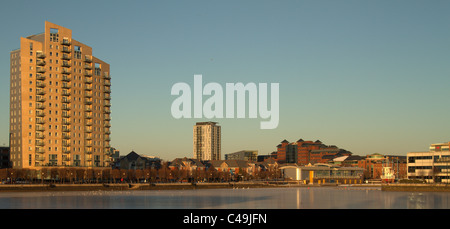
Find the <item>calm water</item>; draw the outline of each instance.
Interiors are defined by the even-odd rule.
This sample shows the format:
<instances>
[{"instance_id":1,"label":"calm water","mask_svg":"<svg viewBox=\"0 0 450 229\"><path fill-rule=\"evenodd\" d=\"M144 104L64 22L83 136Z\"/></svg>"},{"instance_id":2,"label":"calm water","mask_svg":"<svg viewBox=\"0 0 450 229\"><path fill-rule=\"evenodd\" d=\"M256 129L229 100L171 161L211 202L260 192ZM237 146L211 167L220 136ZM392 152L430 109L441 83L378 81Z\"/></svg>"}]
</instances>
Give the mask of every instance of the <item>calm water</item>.
<instances>
[{"instance_id":1,"label":"calm water","mask_svg":"<svg viewBox=\"0 0 450 229\"><path fill-rule=\"evenodd\" d=\"M284 188L228 189L188 190L134 191L99 191L63 192L0 193L0 209L7 209L128 209L201 209L205 208L216 209L450 209L450 193L444 192L390 192L382 191L378 188L334 187L312 187L310 188Z\"/></svg>"}]
</instances>

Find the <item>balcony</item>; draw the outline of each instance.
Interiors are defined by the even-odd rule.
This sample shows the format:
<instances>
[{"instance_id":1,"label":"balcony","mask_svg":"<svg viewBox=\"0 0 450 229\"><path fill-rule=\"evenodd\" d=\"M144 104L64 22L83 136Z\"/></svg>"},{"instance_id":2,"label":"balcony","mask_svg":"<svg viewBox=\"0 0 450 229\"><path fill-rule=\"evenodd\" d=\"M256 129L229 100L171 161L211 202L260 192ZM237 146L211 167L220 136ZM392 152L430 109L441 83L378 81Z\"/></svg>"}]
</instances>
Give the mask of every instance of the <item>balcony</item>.
<instances>
[{"instance_id":1,"label":"balcony","mask_svg":"<svg viewBox=\"0 0 450 229\"><path fill-rule=\"evenodd\" d=\"M90 77L88 76L92 76L92 71L88 70L85 70L84 73L84 75Z\"/></svg>"},{"instance_id":2,"label":"balcony","mask_svg":"<svg viewBox=\"0 0 450 229\"><path fill-rule=\"evenodd\" d=\"M87 105L91 105L93 102L92 98L85 98L84 103Z\"/></svg>"},{"instance_id":3,"label":"balcony","mask_svg":"<svg viewBox=\"0 0 450 229\"><path fill-rule=\"evenodd\" d=\"M45 113L43 111L37 110L36 112L36 116L39 117L45 117Z\"/></svg>"},{"instance_id":4,"label":"balcony","mask_svg":"<svg viewBox=\"0 0 450 229\"><path fill-rule=\"evenodd\" d=\"M42 110L45 109L45 105L42 103L36 103L36 109Z\"/></svg>"},{"instance_id":5,"label":"balcony","mask_svg":"<svg viewBox=\"0 0 450 229\"><path fill-rule=\"evenodd\" d=\"M35 156L35 160L38 161L45 161L45 157L43 156ZM46 152L42 149L42 150L38 152L38 150L36 150L36 153L42 153L42 154Z\"/></svg>"},{"instance_id":6,"label":"balcony","mask_svg":"<svg viewBox=\"0 0 450 229\"><path fill-rule=\"evenodd\" d=\"M71 67L71 63L70 63L67 61L63 61L61 65L63 67Z\"/></svg>"},{"instance_id":7,"label":"balcony","mask_svg":"<svg viewBox=\"0 0 450 229\"><path fill-rule=\"evenodd\" d=\"M93 95L92 91L85 91L84 96L87 98L92 98Z\"/></svg>"},{"instance_id":8,"label":"balcony","mask_svg":"<svg viewBox=\"0 0 450 229\"><path fill-rule=\"evenodd\" d=\"M85 132L88 133L92 133L93 129L92 126L86 126L85 128Z\"/></svg>"},{"instance_id":9,"label":"balcony","mask_svg":"<svg viewBox=\"0 0 450 229\"><path fill-rule=\"evenodd\" d=\"M92 147L93 146L92 141L92 134L89 133L88 136L90 135L90 137L86 137L86 139L85 144L84 142L85 147Z\"/></svg>"},{"instance_id":10,"label":"balcony","mask_svg":"<svg viewBox=\"0 0 450 229\"><path fill-rule=\"evenodd\" d=\"M45 153L45 149L42 147L36 147L36 153L44 154Z\"/></svg>"},{"instance_id":11,"label":"balcony","mask_svg":"<svg viewBox=\"0 0 450 229\"><path fill-rule=\"evenodd\" d=\"M104 105L106 107L111 107L111 103L110 100L105 100Z\"/></svg>"},{"instance_id":12,"label":"balcony","mask_svg":"<svg viewBox=\"0 0 450 229\"><path fill-rule=\"evenodd\" d=\"M47 78L42 74L36 74L36 80L44 80Z\"/></svg>"},{"instance_id":13,"label":"balcony","mask_svg":"<svg viewBox=\"0 0 450 229\"><path fill-rule=\"evenodd\" d=\"M64 74L71 74L71 71L67 68L62 68L61 73Z\"/></svg>"},{"instance_id":14,"label":"balcony","mask_svg":"<svg viewBox=\"0 0 450 229\"><path fill-rule=\"evenodd\" d=\"M105 79L110 79L110 74L109 76L107 72L104 72L103 77Z\"/></svg>"},{"instance_id":15,"label":"balcony","mask_svg":"<svg viewBox=\"0 0 450 229\"><path fill-rule=\"evenodd\" d=\"M69 46L71 45L71 41L70 43L69 39L63 39L61 42L62 45Z\"/></svg>"},{"instance_id":16,"label":"balcony","mask_svg":"<svg viewBox=\"0 0 450 229\"><path fill-rule=\"evenodd\" d=\"M92 112L92 106L88 105L86 105L84 111L87 112Z\"/></svg>"},{"instance_id":17,"label":"balcony","mask_svg":"<svg viewBox=\"0 0 450 229\"><path fill-rule=\"evenodd\" d=\"M42 59L46 58L46 56L42 51L38 51L37 53L36 51L36 56L38 59Z\"/></svg>"},{"instance_id":18,"label":"balcony","mask_svg":"<svg viewBox=\"0 0 450 229\"><path fill-rule=\"evenodd\" d=\"M66 82L70 82L71 80L70 76L68 75L63 75L62 77L62 81Z\"/></svg>"},{"instance_id":19,"label":"balcony","mask_svg":"<svg viewBox=\"0 0 450 229\"><path fill-rule=\"evenodd\" d=\"M92 147L85 147L85 153L88 154L92 154Z\"/></svg>"},{"instance_id":20,"label":"balcony","mask_svg":"<svg viewBox=\"0 0 450 229\"><path fill-rule=\"evenodd\" d=\"M36 124L45 124L45 119L41 118L37 118L36 120Z\"/></svg>"},{"instance_id":21,"label":"balcony","mask_svg":"<svg viewBox=\"0 0 450 229\"><path fill-rule=\"evenodd\" d=\"M71 146L70 141L71 140L63 140L63 144L62 142L63 147L70 147Z\"/></svg>"},{"instance_id":22,"label":"balcony","mask_svg":"<svg viewBox=\"0 0 450 229\"><path fill-rule=\"evenodd\" d=\"M62 123L64 125L71 125L71 120L67 118L63 118Z\"/></svg>"},{"instance_id":23,"label":"balcony","mask_svg":"<svg viewBox=\"0 0 450 229\"><path fill-rule=\"evenodd\" d=\"M39 58L36 62L36 63L38 66L42 66L46 65L46 62L44 60L40 59Z\"/></svg>"},{"instance_id":24,"label":"balcony","mask_svg":"<svg viewBox=\"0 0 450 229\"><path fill-rule=\"evenodd\" d=\"M111 100L111 96L109 94L105 94L104 99L107 100Z\"/></svg>"},{"instance_id":25,"label":"balcony","mask_svg":"<svg viewBox=\"0 0 450 229\"><path fill-rule=\"evenodd\" d=\"M110 121L111 119L110 115L109 114L105 114L104 119L106 121Z\"/></svg>"},{"instance_id":26,"label":"balcony","mask_svg":"<svg viewBox=\"0 0 450 229\"><path fill-rule=\"evenodd\" d=\"M92 112L89 112L85 113L85 114L84 118L87 119L92 119L93 118L92 114L88 114Z\"/></svg>"},{"instance_id":27,"label":"balcony","mask_svg":"<svg viewBox=\"0 0 450 229\"><path fill-rule=\"evenodd\" d=\"M92 62L92 57L88 55L85 55L85 57L84 61L90 63Z\"/></svg>"},{"instance_id":28,"label":"balcony","mask_svg":"<svg viewBox=\"0 0 450 229\"><path fill-rule=\"evenodd\" d=\"M90 78L85 78L84 83L88 84L92 84L93 82L92 77L88 77Z\"/></svg>"},{"instance_id":29,"label":"balcony","mask_svg":"<svg viewBox=\"0 0 450 229\"><path fill-rule=\"evenodd\" d=\"M63 125L62 127L62 131L65 132L70 132L70 126L68 125Z\"/></svg>"},{"instance_id":30,"label":"balcony","mask_svg":"<svg viewBox=\"0 0 450 229\"><path fill-rule=\"evenodd\" d=\"M104 86L111 86L111 82L109 80L105 80L103 83Z\"/></svg>"},{"instance_id":31,"label":"balcony","mask_svg":"<svg viewBox=\"0 0 450 229\"><path fill-rule=\"evenodd\" d=\"M63 111L62 116L64 118L70 118L71 116L70 112L66 111Z\"/></svg>"},{"instance_id":32,"label":"balcony","mask_svg":"<svg viewBox=\"0 0 450 229\"><path fill-rule=\"evenodd\" d=\"M36 139L45 139L45 135L41 133L36 133Z\"/></svg>"},{"instance_id":33,"label":"balcony","mask_svg":"<svg viewBox=\"0 0 450 229\"><path fill-rule=\"evenodd\" d=\"M45 73L46 72L45 68L41 67L37 67L36 70L37 73Z\"/></svg>"},{"instance_id":34,"label":"balcony","mask_svg":"<svg viewBox=\"0 0 450 229\"><path fill-rule=\"evenodd\" d=\"M45 90L41 89L42 88L37 88L36 93L38 95L45 95L46 94Z\"/></svg>"},{"instance_id":35,"label":"balcony","mask_svg":"<svg viewBox=\"0 0 450 229\"><path fill-rule=\"evenodd\" d=\"M93 135L91 134L86 134L85 137L86 140L92 140L93 139ZM87 145L91 145L92 147L92 143L89 143L91 144L88 143L92 141L86 141L88 142L84 144Z\"/></svg>"},{"instance_id":36,"label":"balcony","mask_svg":"<svg viewBox=\"0 0 450 229\"><path fill-rule=\"evenodd\" d=\"M70 139L71 138L70 133L65 132L61 133L63 134L62 137L63 135L63 139Z\"/></svg>"},{"instance_id":37,"label":"balcony","mask_svg":"<svg viewBox=\"0 0 450 229\"><path fill-rule=\"evenodd\" d=\"M61 103L71 103L71 101L69 97L65 96L63 96L61 101L63 102Z\"/></svg>"},{"instance_id":38,"label":"balcony","mask_svg":"<svg viewBox=\"0 0 450 229\"><path fill-rule=\"evenodd\" d=\"M62 59L65 60L71 60L71 56L67 54L63 54Z\"/></svg>"},{"instance_id":39,"label":"balcony","mask_svg":"<svg viewBox=\"0 0 450 229\"><path fill-rule=\"evenodd\" d=\"M71 150L70 152L70 147L63 147L62 153L63 152L65 154L70 154Z\"/></svg>"},{"instance_id":40,"label":"balcony","mask_svg":"<svg viewBox=\"0 0 450 229\"><path fill-rule=\"evenodd\" d=\"M41 88L43 88L47 85L42 81L36 81L36 87Z\"/></svg>"},{"instance_id":41,"label":"balcony","mask_svg":"<svg viewBox=\"0 0 450 229\"><path fill-rule=\"evenodd\" d=\"M111 124L108 122L107 121L104 125L104 127L109 128L111 127Z\"/></svg>"},{"instance_id":42,"label":"balcony","mask_svg":"<svg viewBox=\"0 0 450 229\"><path fill-rule=\"evenodd\" d=\"M64 46L63 45L62 52L65 53L71 53L72 49L71 51L71 48Z\"/></svg>"},{"instance_id":43,"label":"balcony","mask_svg":"<svg viewBox=\"0 0 450 229\"><path fill-rule=\"evenodd\" d=\"M45 131L45 127L42 125L38 124L37 126L36 124L36 131L42 132Z\"/></svg>"},{"instance_id":44,"label":"balcony","mask_svg":"<svg viewBox=\"0 0 450 229\"><path fill-rule=\"evenodd\" d=\"M72 86L68 83L67 82L63 82L62 87L62 88L66 89L70 89L71 87Z\"/></svg>"},{"instance_id":45,"label":"balcony","mask_svg":"<svg viewBox=\"0 0 450 229\"><path fill-rule=\"evenodd\" d=\"M103 92L106 93L111 93L111 91L110 87L104 87L104 88Z\"/></svg>"},{"instance_id":46,"label":"balcony","mask_svg":"<svg viewBox=\"0 0 450 229\"><path fill-rule=\"evenodd\" d=\"M70 96L71 94L72 93L68 90L63 90L62 93L63 96Z\"/></svg>"},{"instance_id":47,"label":"balcony","mask_svg":"<svg viewBox=\"0 0 450 229\"><path fill-rule=\"evenodd\" d=\"M91 70L92 69L92 65L90 64L85 64L84 67L84 69Z\"/></svg>"},{"instance_id":48,"label":"balcony","mask_svg":"<svg viewBox=\"0 0 450 229\"><path fill-rule=\"evenodd\" d=\"M110 140L111 142L111 137L110 139L109 135L105 135L105 136L104 140L109 142Z\"/></svg>"},{"instance_id":49,"label":"balcony","mask_svg":"<svg viewBox=\"0 0 450 229\"><path fill-rule=\"evenodd\" d=\"M45 97L41 96L36 96L36 102L41 102L41 103L46 101Z\"/></svg>"},{"instance_id":50,"label":"balcony","mask_svg":"<svg viewBox=\"0 0 450 229\"><path fill-rule=\"evenodd\" d=\"M62 104L62 105L61 109L66 111L71 110L71 108L69 104Z\"/></svg>"},{"instance_id":51,"label":"balcony","mask_svg":"<svg viewBox=\"0 0 450 229\"><path fill-rule=\"evenodd\" d=\"M88 126L92 126L93 124L93 123L92 119L88 119L85 121L85 125Z\"/></svg>"},{"instance_id":52,"label":"balcony","mask_svg":"<svg viewBox=\"0 0 450 229\"><path fill-rule=\"evenodd\" d=\"M93 90L92 84L88 84L84 86L84 90L89 91Z\"/></svg>"}]
</instances>

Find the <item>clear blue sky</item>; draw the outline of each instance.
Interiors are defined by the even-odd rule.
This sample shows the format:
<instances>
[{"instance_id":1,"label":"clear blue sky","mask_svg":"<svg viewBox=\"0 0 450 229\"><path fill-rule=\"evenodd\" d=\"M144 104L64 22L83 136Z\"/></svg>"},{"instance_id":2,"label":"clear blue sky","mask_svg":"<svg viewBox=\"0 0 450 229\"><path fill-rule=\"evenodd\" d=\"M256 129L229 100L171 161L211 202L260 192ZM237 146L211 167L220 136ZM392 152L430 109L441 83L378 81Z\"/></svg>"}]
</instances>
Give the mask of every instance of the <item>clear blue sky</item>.
<instances>
[{"instance_id":1,"label":"clear blue sky","mask_svg":"<svg viewBox=\"0 0 450 229\"><path fill-rule=\"evenodd\" d=\"M295 141L299 139L317 140L346 149L357 155L376 153L404 155L408 152L428 150L429 144L450 141L450 0L418 1L414 0L340 1L270 1L258 0L236 1L45 1L18 1L1 2L0 12L0 145L8 144L9 110L9 52L19 47L19 38L43 32L45 20L72 29L73 38L93 47L94 55L110 64L112 77L112 145L125 154L133 150L141 154L153 155L168 160L178 157L192 157L192 126L201 119L173 119L169 109L175 97L170 95L172 85L181 81L193 84L193 74L203 74L203 82L233 83L237 82L280 83L280 120L278 128L273 130L259 130L260 119L217 119L222 127L222 154L248 149L258 149L260 154L269 154L284 139Z\"/></svg>"}]
</instances>

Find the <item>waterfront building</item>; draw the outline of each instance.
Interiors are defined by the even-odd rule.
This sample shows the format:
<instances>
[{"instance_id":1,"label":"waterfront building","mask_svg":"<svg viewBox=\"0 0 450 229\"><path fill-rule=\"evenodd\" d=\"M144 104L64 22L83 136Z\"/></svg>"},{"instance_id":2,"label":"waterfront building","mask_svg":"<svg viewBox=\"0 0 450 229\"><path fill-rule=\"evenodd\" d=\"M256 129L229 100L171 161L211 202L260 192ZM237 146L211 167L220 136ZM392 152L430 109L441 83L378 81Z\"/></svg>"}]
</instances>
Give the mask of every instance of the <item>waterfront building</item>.
<instances>
[{"instance_id":1,"label":"waterfront building","mask_svg":"<svg viewBox=\"0 0 450 229\"><path fill-rule=\"evenodd\" d=\"M194 159L198 159L203 161L206 160L221 160L221 126L217 125L217 122L197 122L193 129L193 155Z\"/></svg>"},{"instance_id":2,"label":"waterfront building","mask_svg":"<svg viewBox=\"0 0 450 229\"><path fill-rule=\"evenodd\" d=\"M441 143L431 144L428 152L411 152L407 153L408 179L417 179L424 180L429 183L450 183L450 152L449 150L450 142L445 143Z\"/></svg>"},{"instance_id":3,"label":"waterfront building","mask_svg":"<svg viewBox=\"0 0 450 229\"><path fill-rule=\"evenodd\" d=\"M333 145L328 146L323 144L320 140L314 141L305 141L302 139L300 139L296 142L291 143L286 140L282 140L281 144L277 145L277 149L276 158L279 163L295 163L299 165L306 165L310 163L323 163L333 158L341 156L349 156L353 153L339 148ZM322 157L327 156L326 159Z\"/></svg>"},{"instance_id":4,"label":"waterfront building","mask_svg":"<svg viewBox=\"0 0 450 229\"><path fill-rule=\"evenodd\" d=\"M300 181L311 184L320 182L323 183L331 183L352 184L350 183L358 184L362 183L364 177L363 173L364 169L357 167L341 167L334 165L328 164L318 163L314 165L300 166L294 164L292 165L285 165L279 168L282 172L284 178L289 180Z\"/></svg>"},{"instance_id":5,"label":"waterfront building","mask_svg":"<svg viewBox=\"0 0 450 229\"><path fill-rule=\"evenodd\" d=\"M377 180L381 179L381 175L383 174L383 167L390 167L394 172L396 179L403 179L407 178L407 165L406 156L392 155L386 155L378 153L366 155L366 157L362 160L358 160L357 166L365 169L365 175L366 179L373 179Z\"/></svg>"},{"instance_id":6,"label":"waterfront building","mask_svg":"<svg viewBox=\"0 0 450 229\"><path fill-rule=\"evenodd\" d=\"M225 154L225 160L243 160L251 162L256 162L258 157L258 151L256 150L243 150L241 151L240 151L228 154Z\"/></svg>"},{"instance_id":7,"label":"waterfront building","mask_svg":"<svg viewBox=\"0 0 450 229\"><path fill-rule=\"evenodd\" d=\"M114 167L120 169L128 170L147 169L151 168L158 169L161 167L161 162L160 158L143 155L140 155L133 151L131 152L125 156L119 158L116 163Z\"/></svg>"},{"instance_id":8,"label":"waterfront building","mask_svg":"<svg viewBox=\"0 0 450 229\"><path fill-rule=\"evenodd\" d=\"M110 65L94 56L92 48L72 38L72 30L46 21L43 33L20 38L20 48L10 52L10 136L11 160L13 168L41 168L46 166L57 167L109 167L111 162L110 147L111 121L111 92Z\"/></svg>"}]
</instances>

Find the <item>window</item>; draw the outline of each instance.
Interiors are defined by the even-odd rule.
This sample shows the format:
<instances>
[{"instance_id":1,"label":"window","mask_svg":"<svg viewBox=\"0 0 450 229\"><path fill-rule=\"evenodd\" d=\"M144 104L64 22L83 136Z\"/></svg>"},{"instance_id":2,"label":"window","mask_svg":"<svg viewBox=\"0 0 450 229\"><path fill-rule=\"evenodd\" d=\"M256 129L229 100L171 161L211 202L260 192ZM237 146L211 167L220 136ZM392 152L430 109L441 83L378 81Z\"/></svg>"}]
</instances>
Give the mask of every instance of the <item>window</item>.
<instances>
[{"instance_id":1,"label":"window","mask_svg":"<svg viewBox=\"0 0 450 229\"><path fill-rule=\"evenodd\" d=\"M81 59L81 47L79 46L74 46L74 58L79 59Z\"/></svg>"},{"instance_id":2,"label":"window","mask_svg":"<svg viewBox=\"0 0 450 229\"><path fill-rule=\"evenodd\" d=\"M59 36L58 31L59 33L58 29L51 28L50 31L50 41L57 42L59 41Z\"/></svg>"}]
</instances>

